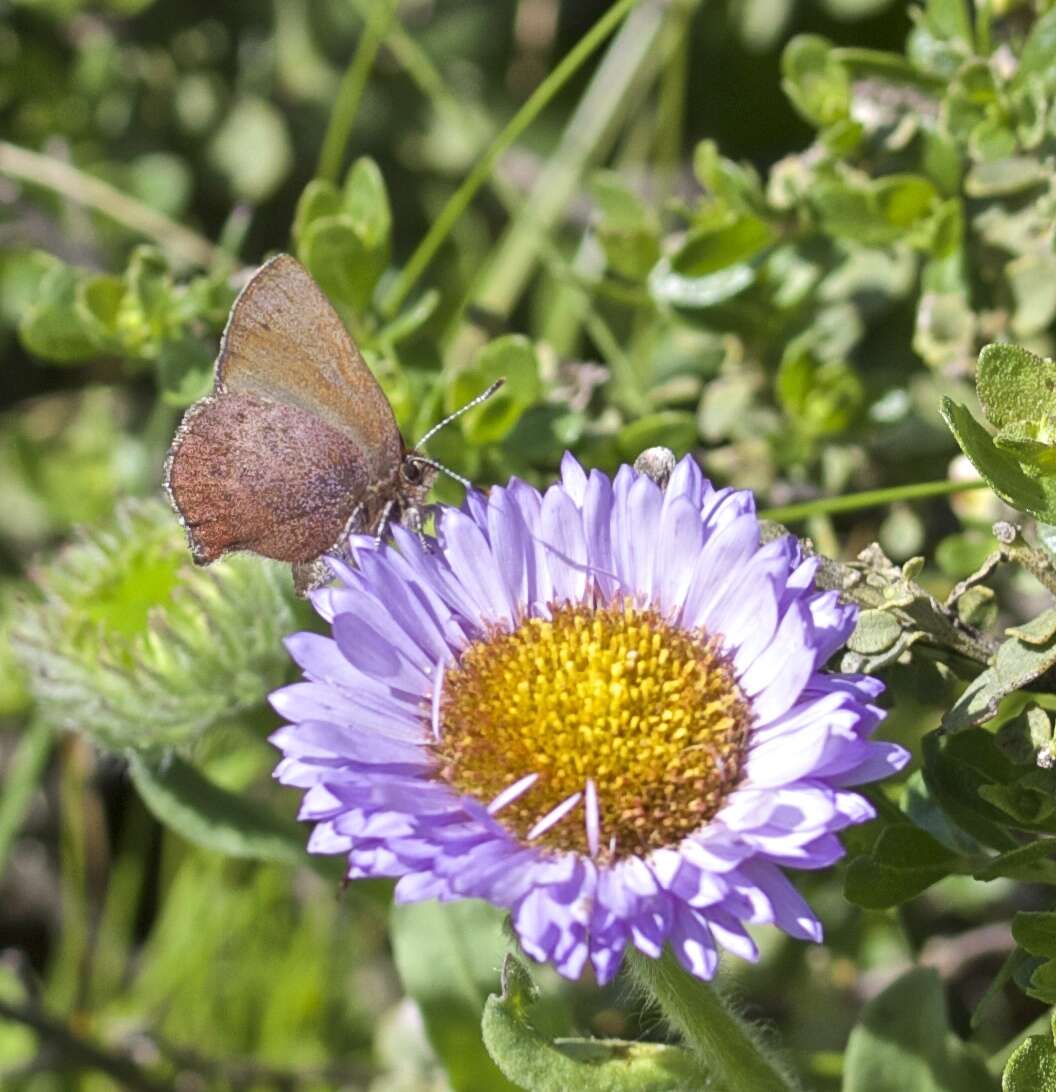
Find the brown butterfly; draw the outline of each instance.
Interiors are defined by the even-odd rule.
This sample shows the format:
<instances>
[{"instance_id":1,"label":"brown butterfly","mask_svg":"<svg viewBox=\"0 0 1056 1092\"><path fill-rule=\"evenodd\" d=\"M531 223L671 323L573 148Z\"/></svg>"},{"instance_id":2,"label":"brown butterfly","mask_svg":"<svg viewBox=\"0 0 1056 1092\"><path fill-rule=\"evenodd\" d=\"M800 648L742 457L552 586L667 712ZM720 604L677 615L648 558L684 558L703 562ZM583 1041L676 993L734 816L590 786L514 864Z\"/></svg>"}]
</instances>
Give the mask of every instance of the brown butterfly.
<instances>
[{"instance_id":1,"label":"brown butterfly","mask_svg":"<svg viewBox=\"0 0 1056 1092\"><path fill-rule=\"evenodd\" d=\"M301 594L330 579L322 556L339 548L351 532L384 535L391 519L420 532L425 498L438 469L452 473L404 443L390 405L331 304L301 263L282 253L261 267L236 299L222 337L213 392L188 409L176 433L165 466L165 488L186 532L195 562L206 565L230 551L245 550L292 564L296 587ZM450 417L452 419L491 395L498 383Z\"/></svg>"}]
</instances>

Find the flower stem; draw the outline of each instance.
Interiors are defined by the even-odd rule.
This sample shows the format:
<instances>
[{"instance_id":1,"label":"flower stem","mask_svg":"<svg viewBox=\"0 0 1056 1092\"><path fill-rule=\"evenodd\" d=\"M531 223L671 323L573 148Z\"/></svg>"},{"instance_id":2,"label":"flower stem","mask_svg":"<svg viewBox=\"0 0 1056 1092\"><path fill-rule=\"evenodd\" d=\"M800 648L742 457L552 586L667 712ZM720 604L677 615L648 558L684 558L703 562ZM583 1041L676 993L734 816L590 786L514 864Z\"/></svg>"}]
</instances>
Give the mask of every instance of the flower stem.
<instances>
[{"instance_id":1,"label":"flower stem","mask_svg":"<svg viewBox=\"0 0 1056 1092\"><path fill-rule=\"evenodd\" d=\"M342 79L328 123L315 176L335 183L339 176L347 144L371 69L395 12L395 0L377 0L371 7L369 17L352 61Z\"/></svg>"},{"instance_id":2,"label":"flower stem","mask_svg":"<svg viewBox=\"0 0 1056 1092\"><path fill-rule=\"evenodd\" d=\"M494 140L443 208L433 224L391 286L382 303L382 311L390 316L396 313L480 188L487 181L500 157L513 144L636 5L640 0L618 0L563 59L537 88Z\"/></svg>"},{"instance_id":3,"label":"flower stem","mask_svg":"<svg viewBox=\"0 0 1056 1092\"><path fill-rule=\"evenodd\" d=\"M730 1011L710 984L687 974L668 950L656 961L629 947L625 955L625 964L640 988L657 1003L665 1018L684 1038L686 1046L703 1062L719 1087L730 1092L792 1092L798 1087L763 1050L754 1038L747 1025Z\"/></svg>"},{"instance_id":4,"label":"flower stem","mask_svg":"<svg viewBox=\"0 0 1056 1092\"><path fill-rule=\"evenodd\" d=\"M944 480L879 489L833 497L825 497L797 504L764 509L758 513L760 518L785 523L792 522L818 515L823 515L881 506L894 502L919 499L928 497L955 494L986 487L987 483L983 480L951 481Z\"/></svg>"}]
</instances>

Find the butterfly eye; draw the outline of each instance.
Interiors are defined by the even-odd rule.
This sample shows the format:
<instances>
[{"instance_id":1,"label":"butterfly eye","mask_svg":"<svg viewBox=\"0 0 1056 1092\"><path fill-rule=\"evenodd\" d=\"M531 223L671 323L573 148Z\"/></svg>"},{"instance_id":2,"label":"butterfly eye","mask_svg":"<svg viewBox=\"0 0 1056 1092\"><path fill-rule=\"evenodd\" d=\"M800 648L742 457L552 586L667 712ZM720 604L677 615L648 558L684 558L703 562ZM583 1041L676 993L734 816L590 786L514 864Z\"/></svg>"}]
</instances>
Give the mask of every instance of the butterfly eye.
<instances>
[{"instance_id":1,"label":"butterfly eye","mask_svg":"<svg viewBox=\"0 0 1056 1092\"><path fill-rule=\"evenodd\" d=\"M411 484L418 484L422 481L423 475L423 471L421 465L415 461L408 459L403 462L402 467L402 472L406 481Z\"/></svg>"}]
</instances>

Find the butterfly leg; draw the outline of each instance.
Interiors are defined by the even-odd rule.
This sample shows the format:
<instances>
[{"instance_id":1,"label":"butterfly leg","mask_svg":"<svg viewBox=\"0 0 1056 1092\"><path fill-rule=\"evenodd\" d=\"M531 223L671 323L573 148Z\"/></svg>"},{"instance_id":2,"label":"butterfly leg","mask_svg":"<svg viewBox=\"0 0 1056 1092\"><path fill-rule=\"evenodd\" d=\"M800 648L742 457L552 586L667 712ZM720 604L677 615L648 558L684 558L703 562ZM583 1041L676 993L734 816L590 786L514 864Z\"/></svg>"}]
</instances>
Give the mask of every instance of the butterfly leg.
<instances>
[{"instance_id":1,"label":"butterfly leg","mask_svg":"<svg viewBox=\"0 0 1056 1092\"><path fill-rule=\"evenodd\" d=\"M357 531L365 508L365 504L361 503L356 505L348 519L343 530L339 541L343 543L347 540L349 536Z\"/></svg>"},{"instance_id":2,"label":"butterfly leg","mask_svg":"<svg viewBox=\"0 0 1056 1092\"><path fill-rule=\"evenodd\" d=\"M389 528L391 514L396 504L396 500L389 500L385 505L378 520L374 543L375 547L380 547L384 540Z\"/></svg>"}]
</instances>

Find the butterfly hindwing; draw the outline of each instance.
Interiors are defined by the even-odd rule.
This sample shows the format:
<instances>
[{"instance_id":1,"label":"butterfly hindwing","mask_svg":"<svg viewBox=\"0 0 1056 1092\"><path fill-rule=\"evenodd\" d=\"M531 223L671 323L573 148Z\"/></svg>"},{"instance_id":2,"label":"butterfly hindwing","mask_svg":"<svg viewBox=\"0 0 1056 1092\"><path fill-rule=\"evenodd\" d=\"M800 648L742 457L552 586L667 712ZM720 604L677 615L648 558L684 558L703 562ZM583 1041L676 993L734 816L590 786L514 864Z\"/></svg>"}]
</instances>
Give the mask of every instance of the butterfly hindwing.
<instances>
[{"instance_id":1,"label":"butterfly hindwing","mask_svg":"<svg viewBox=\"0 0 1056 1092\"><path fill-rule=\"evenodd\" d=\"M368 481L363 450L343 433L300 408L247 393L221 393L199 402L187 413L173 444L166 470L166 486L186 528L195 560L205 565L231 550L248 550L285 562L306 562L319 556L336 544L361 497L367 494Z\"/></svg>"}]
</instances>

